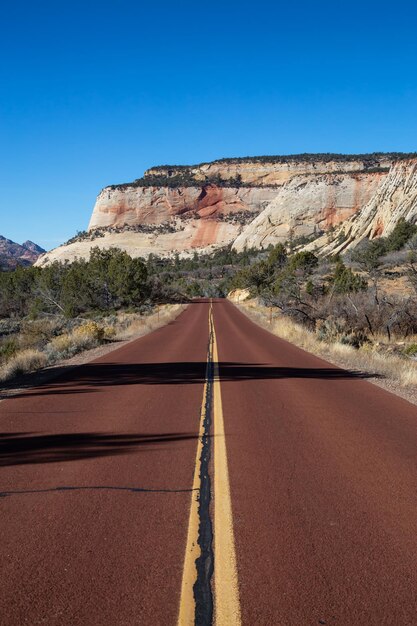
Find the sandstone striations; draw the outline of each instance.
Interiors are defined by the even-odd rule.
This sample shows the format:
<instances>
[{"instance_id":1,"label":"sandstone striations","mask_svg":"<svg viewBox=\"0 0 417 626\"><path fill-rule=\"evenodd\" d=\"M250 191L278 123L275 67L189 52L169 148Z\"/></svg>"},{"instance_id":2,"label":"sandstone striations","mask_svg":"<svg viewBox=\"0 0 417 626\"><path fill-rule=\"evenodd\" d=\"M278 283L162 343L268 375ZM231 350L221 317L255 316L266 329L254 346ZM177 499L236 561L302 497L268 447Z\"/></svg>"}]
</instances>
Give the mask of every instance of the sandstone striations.
<instances>
[{"instance_id":1,"label":"sandstone striations","mask_svg":"<svg viewBox=\"0 0 417 626\"><path fill-rule=\"evenodd\" d=\"M179 168L168 166L162 166L149 169L145 174L145 178L152 177L165 176L172 179L183 176L186 171L194 179L200 181L217 178L224 181L240 179L243 183L256 186L263 185L280 185L298 174L313 174L355 172L389 168L397 156L394 154L377 154L357 155L353 156L336 154L305 154L289 156L261 157L256 157L224 159L195 166L183 166Z\"/></svg>"},{"instance_id":2,"label":"sandstone striations","mask_svg":"<svg viewBox=\"0 0 417 626\"><path fill-rule=\"evenodd\" d=\"M239 251L247 247L266 247L292 238L308 237L333 228L357 212L373 195L386 174L382 173L340 174L296 175L278 190L276 196L265 209L250 224L245 227L232 246Z\"/></svg>"},{"instance_id":3,"label":"sandstone striations","mask_svg":"<svg viewBox=\"0 0 417 626\"><path fill-rule=\"evenodd\" d=\"M373 239L382 235L390 235L400 218L404 219L413 223L417 221L417 158L398 162L393 165L389 173L377 188L370 200L366 203L336 230L331 242L325 237L321 237L310 245L310 249L315 249L323 254L338 253L356 246L361 241L366 238Z\"/></svg>"},{"instance_id":4,"label":"sandstone striations","mask_svg":"<svg viewBox=\"0 0 417 626\"><path fill-rule=\"evenodd\" d=\"M215 184L208 184L201 187L196 186L172 188L168 186L158 187L127 186L104 189L99 195L89 225L89 230L99 227L142 224L160 224L168 221L177 216L196 219L219 218L223 216L244 211L249 211L255 215L265 207L276 195L275 189L266 187L258 188L243 187L237 188L221 187Z\"/></svg>"},{"instance_id":5,"label":"sandstone striations","mask_svg":"<svg viewBox=\"0 0 417 626\"><path fill-rule=\"evenodd\" d=\"M329 236L322 233L342 232L348 245L354 245L355 240L368 236L377 236L396 223L400 216L415 220L415 203L412 197L414 187L416 155L388 154L354 155L307 155L226 159L194 166L164 166L152 168L141 178L130 183L110 186L103 189L97 198L87 233L46 254L38 261L40 265L59 260L87 257L92 246L106 247L118 246L133 256L146 256L152 253L166 255L177 253L209 252L218 247L232 244L238 250L248 247L264 247L291 238L317 238L317 248L324 254L328 252ZM377 211L384 197L384 208Z\"/></svg>"}]
</instances>

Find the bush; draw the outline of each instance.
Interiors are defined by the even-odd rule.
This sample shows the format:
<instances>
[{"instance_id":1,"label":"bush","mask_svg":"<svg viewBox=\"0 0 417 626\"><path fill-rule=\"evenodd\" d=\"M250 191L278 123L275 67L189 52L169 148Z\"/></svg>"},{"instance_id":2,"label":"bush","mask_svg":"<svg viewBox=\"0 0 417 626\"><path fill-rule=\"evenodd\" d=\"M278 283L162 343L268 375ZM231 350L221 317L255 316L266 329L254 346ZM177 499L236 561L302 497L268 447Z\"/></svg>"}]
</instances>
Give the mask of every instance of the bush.
<instances>
[{"instance_id":1,"label":"bush","mask_svg":"<svg viewBox=\"0 0 417 626\"><path fill-rule=\"evenodd\" d=\"M289 266L290 270L302 270L308 273L312 272L314 268L318 266L318 259L312 252L306 251L302 251L293 255L289 260Z\"/></svg>"},{"instance_id":2,"label":"bush","mask_svg":"<svg viewBox=\"0 0 417 626\"><path fill-rule=\"evenodd\" d=\"M104 328L100 326L94 321L90 321L78 326L73 332L74 337L79 337L85 340L91 341L102 342L104 338Z\"/></svg>"},{"instance_id":3,"label":"bush","mask_svg":"<svg viewBox=\"0 0 417 626\"><path fill-rule=\"evenodd\" d=\"M23 321L21 327L20 342L21 346L28 347L39 347L52 337L61 332L64 325L64 320L55 318L53 319L42 319L31 321Z\"/></svg>"},{"instance_id":4,"label":"bush","mask_svg":"<svg viewBox=\"0 0 417 626\"><path fill-rule=\"evenodd\" d=\"M45 354L37 350L29 349L18 353L9 360L0 370L0 380L7 380L16 376L22 374L37 370L43 367L47 364L47 358Z\"/></svg>"},{"instance_id":5,"label":"bush","mask_svg":"<svg viewBox=\"0 0 417 626\"><path fill-rule=\"evenodd\" d=\"M281 243L279 243L270 251L267 259L267 263L277 268L282 268L285 264L287 260L287 252L285 246Z\"/></svg>"},{"instance_id":6,"label":"bush","mask_svg":"<svg viewBox=\"0 0 417 626\"><path fill-rule=\"evenodd\" d=\"M387 252L397 251L402 249L405 245L417 232L417 227L416 225L406 221L403 217L397 223L394 229L390 235L386 237L385 246Z\"/></svg>"},{"instance_id":7,"label":"bush","mask_svg":"<svg viewBox=\"0 0 417 626\"><path fill-rule=\"evenodd\" d=\"M340 318L336 318L330 315L327 319L318 321L316 327L317 337L319 341L323 341L329 343L340 342L341 338L346 335L346 323L344 319Z\"/></svg>"},{"instance_id":8,"label":"bush","mask_svg":"<svg viewBox=\"0 0 417 626\"><path fill-rule=\"evenodd\" d=\"M361 330L356 330L358 331L353 331L340 337L339 342L343 345L347 345L352 347L358 349L367 343L370 343L368 338L365 332Z\"/></svg>"},{"instance_id":9,"label":"bush","mask_svg":"<svg viewBox=\"0 0 417 626\"><path fill-rule=\"evenodd\" d=\"M371 241L365 240L358 245L351 255L352 261L358 263L363 270L367 272L373 272L379 268L382 262L381 258L386 252L384 238L380 238Z\"/></svg>"},{"instance_id":10,"label":"bush","mask_svg":"<svg viewBox=\"0 0 417 626\"><path fill-rule=\"evenodd\" d=\"M4 340L0 343L0 361L6 361L12 357L17 352L19 348L18 343L15 337L11 337Z\"/></svg>"},{"instance_id":11,"label":"bush","mask_svg":"<svg viewBox=\"0 0 417 626\"><path fill-rule=\"evenodd\" d=\"M376 270L382 263L381 257L389 253L396 252L402 249L417 234L417 226L401 218L397 223L391 234L386 237L380 237L371 241L365 240L358 245L351 255L352 260L357 262L365 270L369 272Z\"/></svg>"},{"instance_id":12,"label":"bush","mask_svg":"<svg viewBox=\"0 0 417 626\"><path fill-rule=\"evenodd\" d=\"M362 291L367 288L367 282L362 277L355 273L349 268L345 266L343 262L339 260L336 265L334 273L332 277L333 288L335 293L343 294Z\"/></svg>"},{"instance_id":13,"label":"bush","mask_svg":"<svg viewBox=\"0 0 417 626\"><path fill-rule=\"evenodd\" d=\"M417 355L417 345L416 343L412 343L404 349L404 354L408 356L413 357Z\"/></svg>"},{"instance_id":14,"label":"bush","mask_svg":"<svg viewBox=\"0 0 417 626\"><path fill-rule=\"evenodd\" d=\"M113 326L108 325L103 328L103 339L107 340L111 340L115 338L116 334L116 328Z\"/></svg>"},{"instance_id":15,"label":"bush","mask_svg":"<svg viewBox=\"0 0 417 626\"><path fill-rule=\"evenodd\" d=\"M100 326L94 321L89 321L76 328L70 333L66 333L53 338L51 342L45 347L49 362L53 362L57 360L71 357L83 350L89 349L97 346L104 340L105 334L104 328Z\"/></svg>"}]
</instances>

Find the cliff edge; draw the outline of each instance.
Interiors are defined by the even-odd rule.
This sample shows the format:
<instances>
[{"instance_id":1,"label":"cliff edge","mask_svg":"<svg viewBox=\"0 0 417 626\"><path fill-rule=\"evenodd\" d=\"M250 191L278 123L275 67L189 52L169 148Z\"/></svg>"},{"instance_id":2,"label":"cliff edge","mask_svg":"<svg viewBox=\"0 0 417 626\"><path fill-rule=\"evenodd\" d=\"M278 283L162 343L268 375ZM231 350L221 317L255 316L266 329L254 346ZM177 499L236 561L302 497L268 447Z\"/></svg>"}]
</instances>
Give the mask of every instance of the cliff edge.
<instances>
[{"instance_id":1,"label":"cliff edge","mask_svg":"<svg viewBox=\"0 0 417 626\"><path fill-rule=\"evenodd\" d=\"M225 159L193 166L161 166L148 169L142 177L132 182L108 186L99 193L90 220L88 231L41 257L36 264L41 265L57 260L72 260L76 257L88 257L92 246L106 247L116 246L135 256L186 254L211 251L231 243L237 251L247 247L263 247L292 238L304 242L317 240L316 248L325 254L330 251L325 234L343 229L346 245L354 245L356 239L365 236L378 236L402 215L414 221L417 210L412 196L414 187L416 154L376 153L364 155L323 154ZM385 209L376 216L376 206L388 195L391 199L384 204ZM393 180L398 190L402 185L402 191L391 194ZM374 219L382 221L384 226L378 226ZM368 227L369 219L374 226Z\"/></svg>"}]
</instances>

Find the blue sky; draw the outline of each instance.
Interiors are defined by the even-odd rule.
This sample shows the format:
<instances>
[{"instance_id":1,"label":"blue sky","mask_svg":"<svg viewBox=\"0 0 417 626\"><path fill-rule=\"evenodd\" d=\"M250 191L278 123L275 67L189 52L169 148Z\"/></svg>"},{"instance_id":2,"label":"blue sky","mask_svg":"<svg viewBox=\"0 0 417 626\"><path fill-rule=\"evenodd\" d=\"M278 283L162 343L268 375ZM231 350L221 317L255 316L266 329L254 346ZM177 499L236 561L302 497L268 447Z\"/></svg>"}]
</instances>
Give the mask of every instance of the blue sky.
<instances>
[{"instance_id":1,"label":"blue sky","mask_svg":"<svg viewBox=\"0 0 417 626\"><path fill-rule=\"evenodd\" d=\"M137 179L151 165L193 163L229 156L323 152L417 151L417 2L406 0L399 3L366 1L231 2L149 1L16 1L0 6L0 234L19 242L29 238L49 249L86 227L98 192L105 185Z\"/></svg>"}]
</instances>

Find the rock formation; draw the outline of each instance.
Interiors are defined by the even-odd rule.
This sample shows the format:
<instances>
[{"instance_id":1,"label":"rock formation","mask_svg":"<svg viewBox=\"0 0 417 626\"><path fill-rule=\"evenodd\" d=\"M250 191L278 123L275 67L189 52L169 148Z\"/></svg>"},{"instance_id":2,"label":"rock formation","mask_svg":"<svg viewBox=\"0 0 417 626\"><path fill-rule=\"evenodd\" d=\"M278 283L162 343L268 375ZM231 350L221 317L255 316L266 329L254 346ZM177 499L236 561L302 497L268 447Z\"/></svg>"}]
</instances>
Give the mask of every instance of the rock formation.
<instances>
[{"instance_id":1,"label":"rock formation","mask_svg":"<svg viewBox=\"0 0 417 626\"><path fill-rule=\"evenodd\" d=\"M163 166L149 169L142 178L129 183L105 187L98 196L90 221L88 232L43 256L37 263L42 265L52 261L88 257L92 246L106 247L118 246L133 256L146 256L151 253L160 254L209 252L218 247L232 244L238 251L246 247L265 247L290 238L317 239L317 248L324 253L328 252L329 236L321 237L322 233L343 231L347 245L353 245L356 238L379 235L397 221L399 216L415 220L417 210L412 196L415 183L417 155L387 154L355 155L328 155L324 154L281 157L258 157L238 159L226 159L194 166ZM376 211L383 198L385 209Z\"/></svg>"},{"instance_id":2,"label":"rock formation","mask_svg":"<svg viewBox=\"0 0 417 626\"><path fill-rule=\"evenodd\" d=\"M356 213L373 195L386 173L338 173L336 174L299 175L293 177L278 190L275 197L269 204L242 232L236 239L232 247L239 251L247 247L264 247L292 238L307 237L332 229Z\"/></svg>"},{"instance_id":3,"label":"rock formation","mask_svg":"<svg viewBox=\"0 0 417 626\"><path fill-rule=\"evenodd\" d=\"M359 242L366 238L372 239L384 235L390 235L400 218L413 222L417 222L417 158L398 162L393 165L389 173L377 188L370 200L366 203L337 229L329 242L328 237L321 237L311 244L308 248L317 250L322 254L339 253L356 246Z\"/></svg>"},{"instance_id":4,"label":"rock formation","mask_svg":"<svg viewBox=\"0 0 417 626\"><path fill-rule=\"evenodd\" d=\"M28 266L33 264L45 250L36 244L30 241L27 241L20 245L0 235L0 268L6 269L10 269L14 268L18 265Z\"/></svg>"},{"instance_id":5,"label":"rock formation","mask_svg":"<svg viewBox=\"0 0 417 626\"><path fill-rule=\"evenodd\" d=\"M99 194L89 225L89 230L104 227L126 225L149 224L160 224L171 220L175 217L202 219L211 219L245 211L255 215L261 211L276 195L275 188L242 187L238 188L221 187L215 184L211 183L203 186L189 186L172 188L168 186L158 187L152 186L146 187L126 185L122 187L106 188Z\"/></svg>"}]
</instances>

